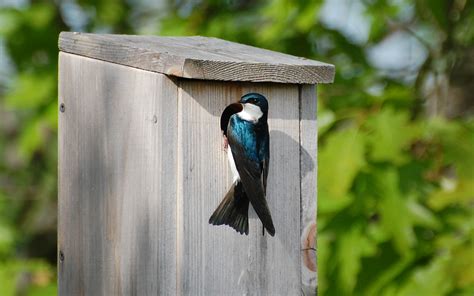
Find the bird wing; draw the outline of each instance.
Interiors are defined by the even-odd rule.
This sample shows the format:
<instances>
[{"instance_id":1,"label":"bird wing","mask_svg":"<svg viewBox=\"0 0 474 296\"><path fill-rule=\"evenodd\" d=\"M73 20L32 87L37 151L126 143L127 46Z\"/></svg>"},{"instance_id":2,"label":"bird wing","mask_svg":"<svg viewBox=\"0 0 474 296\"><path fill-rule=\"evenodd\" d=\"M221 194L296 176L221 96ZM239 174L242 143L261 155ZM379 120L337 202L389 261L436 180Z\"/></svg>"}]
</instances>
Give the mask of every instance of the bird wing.
<instances>
[{"instance_id":1,"label":"bird wing","mask_svg":"<svg viewBox=\"0 0 474 296\"><path fill-rule=\"evenodd\" d=\"M268 159L265 159L263 162L263 166L262 183L263 187L265 195L266 195L267 184L267 180L269 168L269 163Z\"/></svg>"},{"instance_id":2,"label":"bird wing","mask_svg":"<svg viewBox=\"0 0 474 296\"><path fill-rule=\"evenodd\" d=\"M227 136L234 160L243 186L248 198L260 219L270 235L274 236L275 230L271 215L265 196L265 190L267 169L263 169L268 167L268 161L263 161L263 165L247 157L248 153L254 151L245 151L252 148L246 148L238 141L239 137L235 132L228 132Z\"/></svg>"},{"instance_id":3,"label":"bird wing","mask_svg":"<svg viewBox=\"0 0 474 296\"><path fill-rule=\"evenodd\" d=\"M262 170L263 168L262 180L264 191L266 197L267 181L269 169L269 161L270 157L269 144L269 139L268 128L267 126L267 131L265 139L264 138L264 143L263 152L265 156L262 164L263 166Z\"/></svg>"}]
</instances>

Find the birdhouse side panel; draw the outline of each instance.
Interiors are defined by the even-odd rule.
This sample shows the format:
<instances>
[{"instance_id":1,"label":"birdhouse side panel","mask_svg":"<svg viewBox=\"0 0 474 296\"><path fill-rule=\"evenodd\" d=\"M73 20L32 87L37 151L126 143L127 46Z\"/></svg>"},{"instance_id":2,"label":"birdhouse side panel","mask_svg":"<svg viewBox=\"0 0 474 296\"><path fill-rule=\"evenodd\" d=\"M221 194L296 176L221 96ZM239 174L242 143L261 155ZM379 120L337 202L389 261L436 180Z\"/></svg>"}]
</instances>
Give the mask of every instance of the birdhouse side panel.
<instances>
[{"instance_id":1,"label":"birdhouse side panel","mask_svg":"<svg viewBox=\"0 0 474 296\"><path fill-rule=\"evenodd\" d=\"M264 295L299 295L301 291L300 202L300 152L299 89L297 85L262 83L218 82L181 79L179 83L178 108L178 218L178 295L252 295L257 293ZM239 100L242 95L252 92L260 93L268 99L269 107L270 149L270 168L267 191L267 199L276 230L274 237L262 232L262 225L251 206L249 211L250 231L248 236L240 234L228 226L213 226L208 223L209 218L232 184L232 176L226 153L223 148L223 140L220 128L220 116L226 106Z\"/></svg>"},{"instance_id":2,"label":"birdhouse side panel","mask_svg":"<svg viewBox=\"0 0 474 296\"><path fill-rule=\"evenodd\" d=\"M59 171L58 278L60 295L165 295L176 294L176 207L177 86L165 75L145 71L70 54L60 53L59 77Z\"/></svg>"},{"instance_id":3,"label":"birdhouse side panel","mask_svg":"<svg viewBox=\"0 0 474 296\"><path fill-rule=\"evenodd\" d=\"M300 139L301 143L300 150L301 176L301 258L302 289L305 295L316 295L317 283L316 237L317 231L316 223L317 205L317 109L316 85L302 85L300 89Z\"/></svg>"}]
</instances>

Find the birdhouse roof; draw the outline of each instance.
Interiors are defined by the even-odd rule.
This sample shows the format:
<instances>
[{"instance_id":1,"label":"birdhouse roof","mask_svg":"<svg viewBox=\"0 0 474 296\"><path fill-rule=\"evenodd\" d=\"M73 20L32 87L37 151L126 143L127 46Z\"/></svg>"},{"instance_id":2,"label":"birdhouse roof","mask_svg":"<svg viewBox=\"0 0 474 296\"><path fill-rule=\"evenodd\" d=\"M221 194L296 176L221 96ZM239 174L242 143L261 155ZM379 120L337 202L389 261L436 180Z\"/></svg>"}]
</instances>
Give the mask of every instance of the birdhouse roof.
<instances>
[{"instance_id":1,"label":"birdhouse roof","mask_svg":"<svg viewBox=\"0 0 474 296\"><path fill-rule=\"evenodd\" d=\"M59 47L61 51L114 63L183 78L210 80L234 81L269 82L300 84L306 84L329 83L333 82L335 69L333 65L290 55L215 38L197 36L187 37L176 37L94 34L71 32L62 32L59 37Z\"/></svg>"}]
</instances>

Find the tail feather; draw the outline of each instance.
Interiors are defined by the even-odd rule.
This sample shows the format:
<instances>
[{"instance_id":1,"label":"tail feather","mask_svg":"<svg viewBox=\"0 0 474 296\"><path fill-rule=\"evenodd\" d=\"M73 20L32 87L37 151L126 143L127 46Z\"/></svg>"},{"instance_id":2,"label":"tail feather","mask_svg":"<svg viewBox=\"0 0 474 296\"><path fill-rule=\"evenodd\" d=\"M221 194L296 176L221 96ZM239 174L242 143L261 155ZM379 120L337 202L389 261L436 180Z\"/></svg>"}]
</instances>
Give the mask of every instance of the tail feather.
<instances>
[{"instance_id":1,"label":"tail feather","mask_svg":"<svg viewBox=\"0 0 474 296\"><path fill-rule=\"evenodd\" d=\"M248 235L249 231L248 213L249 203L248 198L243 190L242 184L239 182L233 184L227 193L222 201L214 212L209 219L209 223L213 225L227 225L233 228L239 233Z\"/></svg>"}]
</instances>

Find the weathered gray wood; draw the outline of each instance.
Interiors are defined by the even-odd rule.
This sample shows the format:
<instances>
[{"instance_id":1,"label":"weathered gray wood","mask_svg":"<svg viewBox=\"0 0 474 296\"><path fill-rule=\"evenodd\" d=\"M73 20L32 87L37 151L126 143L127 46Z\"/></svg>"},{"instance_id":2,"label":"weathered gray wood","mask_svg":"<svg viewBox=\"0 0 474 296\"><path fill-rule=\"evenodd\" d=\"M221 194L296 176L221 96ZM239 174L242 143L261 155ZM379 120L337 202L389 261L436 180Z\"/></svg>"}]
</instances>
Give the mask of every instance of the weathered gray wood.
<instances>
[{"instance_id":1,"label":"weathered gray wood","mask_svg":"<svg viewBox=\"0 0 474 296\"><path fill-rule=\"evenodd\" d=\"M175 149L177 145L177 86L165 75L145 71L64 53L60 53L59 104L64 103L65 113L59 112L59 199L58 248L60 253L58 267L59 295L176 295L176 156Z\"/></svg>"},{"instance_id":2,"label":"weathered gray wood","mask_svg":"<svg viewBox=\"0 0 474 296\"><path fill-rule=\"evenodd\" d=\"M301 144L300 151L301 175L301 235L302 263L301 267L302 279L302 290L305 295L316 295L317 281L316 246L316 237L317 231L316 224L317 202L317 126L316 115L317 109L316 86L304 85L300 87L300 140Z\"/></svg>"},{"instance_id":3,"label":"weathered gray wood","mask_svg":"<svg viewBox=\"0 0 474 296\"><path fill-rule=\"evenodd\" d=\"M180 227L178 231L178 295L297 295L301 294L300 198L299 98L297 85L203 82L189 80L180 80L179 101L178 105L179 115L178 166L180 167L178 179L178 219ZM262 236L262 226L252 209L250 215L250 236L243 236L226 226L212 226L208 224L208 219L232 183L226 155L222 148L222 141L219 123L220 114L227 104L238 100L244 93L257 91L269 98L269 121L271 137L271 149L270 172L268 182L268 201L276 229L276 237Z\"/></svg>"},{"instance_id":4,"label":"weathered gray wood","mask_svg":"<svg viewBox=\"0 0 474 296\"><path fill-rule=\"evenodd\" d=\"M317 283L315 242L316 230L316 166L317 140L315 86L277 83L223 82L181 79L172 79L162 74L135 69L140 68L184 77L198 68L196 76L213 73L221 78L199 77L220 80L233 80L211 68L219 66L219 71L235 72L232 64L254 71L250 65L268 63L273 70L289 71L284 56L276 63L275 58L281 54L256 49L242 50L248 47L216 39L199 37L177 38L77 34L77 38L69 33L61 35L66 45L82 54L105 60L112 58L111 63L62 52L60 56L60 75L59 102L65 104L65 112L59 113L59 234L58 247L61 257L58 270L59 294L64 295L262 295L314 295ZM263 93L270 102L271 161L268 185L268 200L276 229L276 237L262 236L262 226L252 209L249 236L241 236L227 226L216 227L208 224L208 219L230 186L231 178L219 128L219 117L225 106L249 92ZM306 65L292 65L301 70ZM242 51L240 56L233 51Z\"/></svg>"},{"instance_id":5,"label":"weathered gray wood","mask_svg":"<svg viewBox=\"0 0 474 296\"><path fill-rule=\"evenodd\" d=\"M214 38L196 36L192 37L170 37L94 34L62 32L59 38L59 47L62 51L156 72L179 77L212 80L266 82L303 84L330 83L334 78L334 65L319 62L289 55Z\"/></svg>"}]
</instances>

